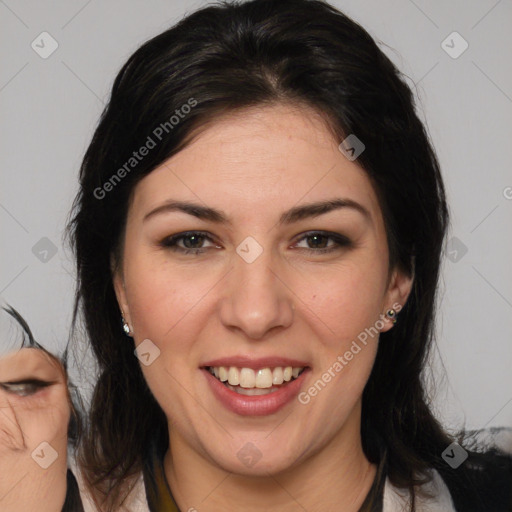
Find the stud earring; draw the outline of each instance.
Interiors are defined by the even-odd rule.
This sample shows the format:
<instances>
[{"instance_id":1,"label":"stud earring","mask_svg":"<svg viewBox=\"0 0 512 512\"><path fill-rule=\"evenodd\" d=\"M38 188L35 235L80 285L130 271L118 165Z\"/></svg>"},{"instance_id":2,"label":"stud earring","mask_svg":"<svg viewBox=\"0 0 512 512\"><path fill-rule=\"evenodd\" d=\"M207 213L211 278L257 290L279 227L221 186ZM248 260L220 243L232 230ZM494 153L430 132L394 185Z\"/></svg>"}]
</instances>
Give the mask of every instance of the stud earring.
<instances>
[{"instance_id":1,"label":"stud earring","mask_svg":"<svg viewBox=\"0 0 512 512\"><path fill-rule=\"evenodd\" d=\"M126 321L125 320L123 316L122 318L123 330L127 336L131 336L131 331L130 327Z\"/></svg>"},{"instance_id":2,"label":"stud earring","mask_svg":"<svg viewBox=\"0 0 512 512\"><path fill-rule=\"evenodd\" d=\"M397 314L395 310L391 308L386 312L386 316L391 320L392 320L393 324L396 324L397 320L396 319Z\"/></svg>"}]
</instances>

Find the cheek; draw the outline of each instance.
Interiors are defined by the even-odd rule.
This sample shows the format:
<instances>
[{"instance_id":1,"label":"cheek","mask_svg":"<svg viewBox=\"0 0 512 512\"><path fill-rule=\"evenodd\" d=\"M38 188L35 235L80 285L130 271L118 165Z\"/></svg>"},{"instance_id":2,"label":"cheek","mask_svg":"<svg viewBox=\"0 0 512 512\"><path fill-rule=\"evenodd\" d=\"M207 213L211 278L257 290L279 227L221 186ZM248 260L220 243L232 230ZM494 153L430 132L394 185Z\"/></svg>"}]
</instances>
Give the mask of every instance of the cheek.
<instances>
[{"instance_id":1,"label":"cheek","mask_svg":"<svg viewBox=\"0 0 512 512\"><path fill-rule=\"evenodd\" d=\"M211 286L208 279L200 279L189 271L182 271L166 263L156 262L148 266L152 258L148 258L144 261L133 260L125 271L127 295L133 327L137 337L137 341L147 338L152 340L164 342L176 328L181 321L198 303Z\"/></svg>"},{"instance_id":2,"label":"cheek","mask_svg":"<svg viewBox=\"0 0 512 512\"><path fill-rule=\"evenodd\" d=\"M35 443L35 448L41 441L46 441L56 448L65 449L67 441L67 432L71 413L64 385L59 386L54 386L47 390L48 393L40 403L23 413L27 418L30 439Z\"/></svg>"},{"instance_id":3,"label":"cheek","mask_svg":"<svg viewBox=\"0 0 512 512\"><path fill-rule=\"evenodd\" d=\"M196 369L194 365L197 360L195 343L208 319L208 315L203 308L207 302L206 296L218 279L186 269L180 269L165 263L154 263L150 265L134 260L125 270L126 288L136 347L148 339L157 347L157 357L150 365L141 364L141 370L153 394L168 416L172 416L170 409L176 406L178 398L169 403L168 396L180 397L182 393L182 386L190 386L191 371Z\"/></svg>"},{"instance_id":4,"label":"cheek","mask_svg":"<svg viewBox=\"0 0 512 512\"><path fill-rule=\"evenodd\" d=\"M67 434L70 417L70 410L64 385L49 388L32 397L8 396L4 393L0 400L0 407L5 407L6 415L0 423L0 444L3 448L22 449L24 442L27 449L31 454L42 442L48 442L62 460L66 461Z\"/></svg>"},{"instance_id":5,"label":"cheek","mask_svg":"<svg viewBox=\"0 0 512 512\"><path fill-rule=\"evenodd\" d=\"M308 279L307 286L303 288L307 307L317 318L317 322L325 333L322 338L338 348L358 336L366 328L372 326L379 317L385 282L377 264L373 268L369 265L345 264L324 271L322 276Z\"/></svg>"}]
</instances>

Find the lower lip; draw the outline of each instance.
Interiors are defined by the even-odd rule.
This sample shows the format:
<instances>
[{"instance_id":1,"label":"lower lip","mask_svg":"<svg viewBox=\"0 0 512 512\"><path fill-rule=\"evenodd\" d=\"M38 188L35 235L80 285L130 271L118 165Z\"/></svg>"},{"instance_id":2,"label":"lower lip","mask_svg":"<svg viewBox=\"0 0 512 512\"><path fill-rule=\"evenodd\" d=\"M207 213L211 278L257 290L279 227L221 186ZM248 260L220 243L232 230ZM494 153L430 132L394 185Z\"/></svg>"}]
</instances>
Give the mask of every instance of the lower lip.
<instances>
[{"instance_id":1,"label":"lower lip","mask_svg":"<svg viewBox=\"0 0 512 512\"><path fill-rule=\"evenodd\" d=\"M231 390L222 383L206 369L202 370L216 398L229 410L237 414L244 416L258 416L269 415L275 413L288 404L298 395L306 373L310 370L306 368L299 377L290 382L279 389L266 395L249 396L239 394Z\"/></svg>"}]
</instances>

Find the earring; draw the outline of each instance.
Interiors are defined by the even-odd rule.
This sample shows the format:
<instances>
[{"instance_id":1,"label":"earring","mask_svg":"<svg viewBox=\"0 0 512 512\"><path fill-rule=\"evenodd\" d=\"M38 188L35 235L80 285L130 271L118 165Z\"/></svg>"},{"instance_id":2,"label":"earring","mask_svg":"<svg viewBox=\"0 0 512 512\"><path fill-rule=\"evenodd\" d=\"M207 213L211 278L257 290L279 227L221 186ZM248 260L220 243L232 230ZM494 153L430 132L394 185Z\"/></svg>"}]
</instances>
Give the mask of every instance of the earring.
<instances>
[{"instance_id":1,"label":"earring","mask_svg":"<svg viewBox=\"0 0 512 512\"><path fill-rule=\"evenodd\" d=\"M131 336L131 331L130 327L126 321L125 320L123 316L122 318L123 330L127 336Z\"/></svg>"},{"instance_id":2,"label":"earring","mask_svg":"<svg viewBox=\"0 0 512 512\"><path fill-rule=\"evenodd\" d=\"M386 316L391 320L392 320L393 324L396 324L397 320L396 319L396 311L392 308L386 312Z\"/></svg>"}]
</instances>

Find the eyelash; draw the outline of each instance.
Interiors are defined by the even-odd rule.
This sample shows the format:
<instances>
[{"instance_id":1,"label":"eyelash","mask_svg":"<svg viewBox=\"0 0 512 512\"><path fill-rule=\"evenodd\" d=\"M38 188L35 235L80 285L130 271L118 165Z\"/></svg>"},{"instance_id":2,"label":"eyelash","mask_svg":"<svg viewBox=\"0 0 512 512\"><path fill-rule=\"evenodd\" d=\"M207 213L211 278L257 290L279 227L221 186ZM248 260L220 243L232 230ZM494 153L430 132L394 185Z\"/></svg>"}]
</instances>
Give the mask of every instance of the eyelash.
<instances>
[{"instance_id":1,"label":"eyelash","mask_svg":"<svg viewBox=\"0 0 512 512\"><path fill-rule=\"evenodd\" d=\"M198 235L214 243L214 241L207 233L199 231L191 231L178 234L166 238L160 242L160 246L164 247L183 254L193 254L197 255L205 253L210 248L186 249L177 246L178 241L189 237ZM351 247L352 243L347 237L334 233L322 231L311 231L304 234L296 243L298 243L312 236L321 236L333 240L336 244L328 248L312 249L308 248L304 249L311 253L320 254L327 254L345 247Z\"/></svg>"},{"instance_id":2,"label":"eyelash","mask_svg":"<svg viewBox=\"0 0 512 512\"><path fill-rule=\"evenodd\" d=\"M21 397L29 397L35 394L42 389L48 387L54 383L42 381L35 379L23 381L0 383L0 387L9 393L14 394ZM20 387L24 388L27 386L32 391L26 392L13 390L13 388Z\"/></svg>"}]
</instances>

